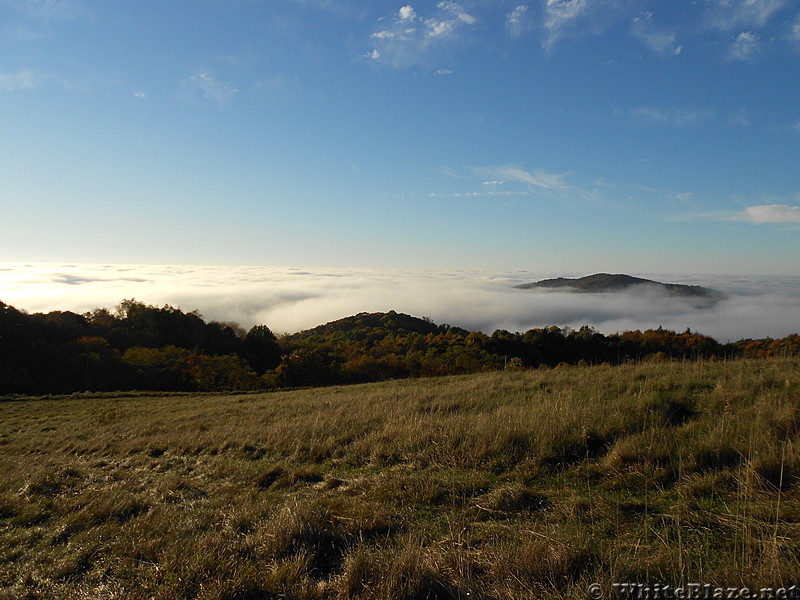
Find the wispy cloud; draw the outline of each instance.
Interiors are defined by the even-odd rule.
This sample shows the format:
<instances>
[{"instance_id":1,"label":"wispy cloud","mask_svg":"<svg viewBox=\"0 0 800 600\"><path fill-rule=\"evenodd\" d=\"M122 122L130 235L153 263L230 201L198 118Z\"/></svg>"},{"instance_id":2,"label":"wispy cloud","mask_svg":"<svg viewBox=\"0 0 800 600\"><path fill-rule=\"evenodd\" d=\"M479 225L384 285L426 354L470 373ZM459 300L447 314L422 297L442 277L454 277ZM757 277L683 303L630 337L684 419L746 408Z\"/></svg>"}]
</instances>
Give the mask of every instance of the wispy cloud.
<instances>
[{"instance_id":1,"label":"wispy cloud","mask_svg":"<svg viewBox=\"0 0 800 600\"><path fill-rule=\"evenodd\" d=\"M653 13L647 12L634 18L631 30L632 35L644 43L650 50L659 55L663 56L680 54L683 46L676 44L676 33L664 30L657 27L654 22Z\"/></svg>"},{"instance_id":2,"label":"wispy cloud","mask_svg":"<svg viewBox=\"0 0 800 600\"><path fill-rule=\"evenodd\" d=\"M21 69L16 71L8 72L0 71L0 93L5 92L12 93L33 90L46 85L58 86L68 92L84 93L103 84L102 80L88 76L82 78L47 72L43 72L27 69Z\"/></svg>"},{"instance_id":3,"label":"wispy cloud","mask_svg":"<svg viewBox=\"0 0 800 600\"><path fill-rule=\"evenodd\" d=\"M75 0L0 0L0 6L8 6L12 8L36 18L58 20L66 20L74 18L86 13L87 9L81 4Z\"/></svg>"},{"instance_id":4,"label":"wispy cloud","mask_svg":"<svg viewBox=\"0 0 800 600\"><path fill-rule=\"evenodd\" d=\"M708 121L715 116L715 112L712 108L696 107L638 107L627 109L616 109L615 114L632 120L654 125L659 125L677 127L696 126Z\"/></svg>"},{"instance_id":5,"label":"wispy cloud","mask_svg":"<svg viewBox=\"0 0 800 600\"><path fill-rule=\"evenodd\" d=\"M771 202L769 198L761 201L767 203L748 206L743 210L734 211L728 210L722 210L710 212L695 212L671 215L670 220L689 222L738 222L756 225L791 225L800 224L800 206L780 203L780 200Z\"/></svg>"},{"instance_id":6,"label":"wispy cloud","mask_svg":"<svg viewBox=\"0 0 800 600\"><path fill-rule=\"evenodd\" d=\"M711 0L710 5L710 23L713 28L727 31L740 27L763 27L782 9L787 5L786 0Z\"/></svg>"},{"instance_id":7,"label":"wispy cloud","mask_svg":"<svg viewBox=\"0 0 800 600\"><path fill-rule=\"evenodd\" d=\"M729 54L732 59L746 61L753 59L759 49L760 45L759 36L749 31L740 33L732 43L729 50Z\"/></svg>"},{"instance_id":8,"label":"wispy cloud","mask_svg":"<svg viewBox=\"0 0 800 600\"><path fill-rule=\"evenodd\" d=\"M428 62L433 51L457 47L468 39L468 32L476 36L486 32L495 23L501 23L510 38L516 39L535 31L541 36L541 47L549 53L565 40L616 33L627 27L627 33L656 55L665 57L682 55L686 45L699 38L697 49L706 47L709 34L717 38L716 43L728 49L728 59L749 60L757 56L760 48L777 37L762 33L761 29L774 24L791 5L792 0L704 0L687 9L687 17L678 24L665 18L656 10L642 10L658 4L650 0L539 0L538 4L527 0L505 3L492 3L485 0L474 0L461 4L447 0L430 5L398 4L394 11L378 20L378 27L372 31L364 55L373 60L397 67L407 67ZM800 14L784 19L783 36L800 42ZM730 35L733 44L724 41ZM476 27L479 21L484 27Z\"/></svg>"},{"instance_id":9,"label":"wispy cloud","mask_svg":"<svg viewBox=\"0 0 800 600\"><path fill-rule=\"evenodd\" d=\"M395 67L404 68L420 63L432 50L452 46L461 40L463 32L477 23L477 18L465 10L461 5L451 1L441 1L436 6L434 13L430 16L420 15L412 5L404 5L391 15L380 20L382 27L371 34L370 38L375 47L366 55L375 61L387 63Z\"/></svg>"},{"instance_id":10,"label":"wispy cloud","mask_svg":"<svg viewBox=\"0 0 800 600\"><path fill-rule=\"evenodd\" d=\"M545 7L544 26L547 31L543 46L549 50L563 35L564 31L578 19L587 15L591 7L590 3L586 0L546 0Z\"/></svg>"},{"instance_id":11,"label":"wispy cloud","mask_svg":"<svg viewBox=\"0 0 800 600\"><path fill-rule=\"evenodd\" d=\"M339 0L287 0L293 3L308 7L312 9L321 10L339 16L350 16L353 12L352 7L348 4Z\"/></svg>"},{"instance_id":12,"label":"wispy cloud","mask_svg":"<svg viewBox=\"0 0 800 600\"><path fill-rule=\"evenodd\" d=\"M31 70L19 70L19 71L8 73L0 72L0 92L15 92L23 90L30 90L39 86L44 78L41 74Z\"/></svg>"},{"instance_id":13,"label":"wispy cloud","mask_svg":"<svg viewBox=\"0 0 800 600\"><path fill-rule=\"evenodd\" d=\"M430 193L428 197L435 198L482 198L513 197L530 196L532 192L526 191L494 190L489 190L487 191L472 191L462 192L440 193Z\"/></svg>"},{"instance_id":14,"label":"wispy cloud","mask_svg":"<svg viewBox=\"0 0 800 600\"><path fill-rule=\"evenodd\" d=\"M273 99L288 102L293 100L300 96L302 92L302 87L297 79L288 79L282 76L276 76L268 80L260 83L255 86L258 89L265 90Z\"/></svg>"},{"instance_id":15,"label":"wispy cloud","mask_svg":"<svg viewBox=\"0 0 800 600\"><path fill-rule=\"evenodd\" d=\"M530 172L518 165L514 164L489 167L480 167L475 169L476 174L482 177L487 177L491 178L490 184L495 184L506 181L521 183L533 189L558 190L562 190L568 187L565 181L565 176L560 174L553 174L540 169Z\"/></svg>"},{"instance_id":16,"label":"wispy cloud","mask_svg":"<svg viewBox=\"0 0 800 600\"><path fill-rule=\"evenodd\" d=\"M647 45L654 52L665 55L679 54L682 48L677 42L677 33L655 26L653 13L641 11L646 2L626 0L544 0L544 27L545 33L542 45L545 50L550 51L561 40L569 36L601 35L618 22L632 22L631 34Z\"/></svg>"},{"instance_id":17,"label":"wispy cloud","mask_svg":"<svg viewBox=\"0 0 800 600\"><path fill-rule=\"evenodd\" d=\"M520 195L524 194L573 206L592 206L610 208L621 208L622 205L607 194L607 190L614 187L603 181L585 183L568 181L567 174L558 174L549 172L543 169L528 170L519 164L513 163L507 165L475 167L471 169L473 178L477 178L484 191L475 193L482 195ZM494 187L493 191L486 191L486 187ZM499 191L500 186L511 189Z\"/></svg>"},{"instance_id":18,"label":"wispy cloud","mask_svg":"<svg viewBox=\"0 0 800 600\"><path fill-rule=\"evenodd\" d=\"M87 14L87 8L76 0L28 0L28 3L34 5L36 11L39 15L49 19L72 19Z\"/></svg>"},{"instance_id":19,"label":"wispy cloud","mask_svg":"<svg viewBox=\"0 0 800 600\"><path fill-rule=\"evenodd\" d=\"M755 32L769 25L781 12L790 7L793 0L704 0L705 12L701 14L702 24L695 21L691 26L688 21L679 27L668 28L657 25L657 15L652 11L636 12L654 2L618 0L542 0L544 37L541 44L545 50L551 51L563 38L603 34L614 24L628 19L631 24L630 34L656 54L662 56L679 55L683 49L682 41L706 33L710 29L720 32L729 32L737 30L741 32L730 51L730 56L737 59L748 60L755 56L761 42ZM789 38L800 42L800 14L790 26ZM518 15L513 11L507 15L507 25L519 22ZM687 6L686 13L691 15L694 9Z\"/></svg>"},{"instance_id":20,"label":"wispy cloud","mask_svg":"<svg viewBox=\"0 0 800 600\"><path fill-rule=\"evenodd\" d=\"M735 220L739 220L755 224L763 224L800 223L800 206L793 206L782 204L767 204L747 207L742 213L736 215Z\"/></svg>"},{"instance_id":21,"label":"wispy cloud","mask_svg":"<svg viewBox=\"0 0 800 600\"><path fill-rule=\"evenodd\" d=\"M730 116L727 121L727 126L749 126L751 123L749 113L747 109L743 107L741 107Z\"/></svg>"},{"instance_id":22,"label":"wispy cloud","mask_svg":"<svg viewBox=\"0 0 800 600\"><path fill-rule=\"evenodd\" d=\"M527 5L518 5L513 10L506 14L506 26L513 38L518 38L532 29L534 22L530 12L530 7Z\"/></svg>"},{"instance_id":23,"label":"wispy cloud","mask_svg":"<svg viewBox=\"0 0 800 600\"><path fill-rule=\"evenodd\" d=\"M183 80L183 87L189 91L193 99L197 100L198 98L222 108L227 107L233 100L239 91L234 87L225 82L219 80L207 71L200 71Z\"/></svg>"},{"instance_id":24,"label":"wispy cloud","mask_svg":"<svg viewBox=\"0 0 800 600\"><path fill-rule=\"evenodd\" d=\"M30 27L23 25L13 25L3 29L1 38L13 42L22 42L27 43L32 42L36 42L47 39L48 35L43 31L39 29Z\"/></svg>"},{"instance_id":25,"label":"wispy cloud","mask_svg":"<svg viewBox=\"0 0 800 600\"><path fill-rule=\"evenodd\" d=\"M796 42L800 42L800 14L798 14L794 20L790 25L789 34L790 39Z\"/></svg>"}]
</instances>

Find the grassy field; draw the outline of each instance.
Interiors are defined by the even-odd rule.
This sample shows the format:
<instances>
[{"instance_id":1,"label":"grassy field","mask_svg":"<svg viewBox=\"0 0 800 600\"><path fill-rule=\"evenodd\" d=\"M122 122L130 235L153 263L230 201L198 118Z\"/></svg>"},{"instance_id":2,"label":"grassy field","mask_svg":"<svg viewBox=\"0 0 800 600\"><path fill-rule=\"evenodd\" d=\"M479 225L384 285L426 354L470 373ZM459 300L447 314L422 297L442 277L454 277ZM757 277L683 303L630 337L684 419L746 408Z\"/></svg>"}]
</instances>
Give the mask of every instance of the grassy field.
<instances>
[{"instance_id":1,"label":"grassy field","mask_svg":"<svg viewBox=\"0 0 800 600\"><path fill-rule=\"evenodd\" d=\"M469 599L587 598L587 585L598 581L609 596L611 582L705 583L756 587L800 584L800 360L656 363L507 372L262 394L226 395L102 395L0 402L0 598L241 599Z\"/></svg>"}]
</instances>

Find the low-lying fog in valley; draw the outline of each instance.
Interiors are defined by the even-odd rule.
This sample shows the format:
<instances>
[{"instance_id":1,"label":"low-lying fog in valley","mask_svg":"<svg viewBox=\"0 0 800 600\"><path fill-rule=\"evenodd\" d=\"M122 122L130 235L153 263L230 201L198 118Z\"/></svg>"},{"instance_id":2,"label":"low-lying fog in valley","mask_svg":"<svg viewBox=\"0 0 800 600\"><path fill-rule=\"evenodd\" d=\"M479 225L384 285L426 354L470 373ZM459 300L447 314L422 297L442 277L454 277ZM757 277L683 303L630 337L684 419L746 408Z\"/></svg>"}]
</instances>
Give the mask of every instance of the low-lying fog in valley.
<instances>
[{"instance_id":1,"label":"low-lying fog in valley","mask_svg":"<svg viewBox=\"0 0 800 600\"><path fill-rule=\"evenodd\" d=\"M650 291L630 293L577 293L551 290L515 289L516 285L556 276L577 277L590 273L563 273L399 270L265 267L97 265L75 264L0 264L0 301L32 313L65 310L84 312L100 306L112 309L123 299L133 298L152 305L169 304L187 311L197 310L208 320L235 321L248 328L254 324L265 324L277 333L295 332L360 312L397 311L487 333L500 329L519 331L551 325L577 327L587 324L606 334L629 330L662 327L683 332L687 327L723 342L747 338L780 337L800 331L800 277L770 276L711 276L647 273L628 274L664 282L700 285L724 292L728 297L711 307L700 307L690 298L667 297Z\"/></svg>"}]
</instances>

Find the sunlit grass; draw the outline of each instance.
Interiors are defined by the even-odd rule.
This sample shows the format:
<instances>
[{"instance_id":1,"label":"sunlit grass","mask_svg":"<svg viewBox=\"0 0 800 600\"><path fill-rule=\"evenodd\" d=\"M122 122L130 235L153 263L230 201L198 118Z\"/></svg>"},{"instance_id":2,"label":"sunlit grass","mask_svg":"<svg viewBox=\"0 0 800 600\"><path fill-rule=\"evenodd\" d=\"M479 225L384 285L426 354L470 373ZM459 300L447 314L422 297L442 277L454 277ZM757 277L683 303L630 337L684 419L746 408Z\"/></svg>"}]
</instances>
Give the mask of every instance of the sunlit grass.
<instances>
[{"instance_id":1,"label":"sunlit grass","mask_svg":"<svg viewBox=\"0 0 800 600\"><path fill-rule=\"evenodd\" d=\"M800 572L798 480L800 476L800 360L642 364L508 372L263 394L221 395L102 395L0 402L0 598L401 598L585 598L588 583L622 581L764 586L796 583Z\"/></svg>"}]
</instances>

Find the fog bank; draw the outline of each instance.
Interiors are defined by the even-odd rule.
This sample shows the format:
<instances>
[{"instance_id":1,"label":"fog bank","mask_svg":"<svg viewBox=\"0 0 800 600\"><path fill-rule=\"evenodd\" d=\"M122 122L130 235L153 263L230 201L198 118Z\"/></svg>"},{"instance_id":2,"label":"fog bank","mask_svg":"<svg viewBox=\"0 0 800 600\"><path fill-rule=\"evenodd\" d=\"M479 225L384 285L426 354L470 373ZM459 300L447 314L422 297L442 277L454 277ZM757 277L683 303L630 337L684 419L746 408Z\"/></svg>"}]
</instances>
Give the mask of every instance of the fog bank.
<instances>
[{"instance_id":1,"label":"fog bank","mask_svg":"<svg viewBox=\"0 0 800 600\"><path fill-rule=\"evenodd\" d=\"M665 282L701 285L727 293L728 297L711 308L698 308L688 299L669 297L652 293L596 294L514 289L514 285L556 276L580 276L588 273L558 273L349 269L253 267L54 264L5 264L0 264L0 301L30 312L65 310L83 312L99 307L112 308L123 299L133 298L152 305L168 304L189 311L197 309L207 320L236 321L246 327L264 323L277 333L294 332L357 313L394 310L488 333L498 329L517 331L552 325L576 327L589 325L604 333L659 327L681 331L688 327L723 342L747 338L780 337L800 331L800 278L753 276L700 276L630 273L634 275Z\"/></svg>"}]
</instances>

